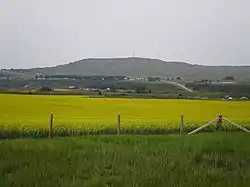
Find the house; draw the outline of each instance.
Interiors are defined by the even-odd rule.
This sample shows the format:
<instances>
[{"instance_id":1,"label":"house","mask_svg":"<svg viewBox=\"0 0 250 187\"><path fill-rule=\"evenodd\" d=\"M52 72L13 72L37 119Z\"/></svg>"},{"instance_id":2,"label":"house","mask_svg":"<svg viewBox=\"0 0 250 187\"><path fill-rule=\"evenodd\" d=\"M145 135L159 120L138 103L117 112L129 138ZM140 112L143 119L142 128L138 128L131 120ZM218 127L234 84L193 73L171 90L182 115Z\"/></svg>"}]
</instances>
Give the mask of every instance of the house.
<instances>
[{"instance_id":1,"label":"house","mask_svg":"<svg viewBox=\"0 0 250 187\"><path fill-rule=\"evenodd\" d=\"M24 88L29 88L31 86L29 85L25 85Z\"/></svg>"},{"instance_id":2,"label":"house","mask_svg":"<svg viewBox=\"0 0 250 187\"><path fill-rule=\"evenodd\" d=\"M232 100L233 98L231 96L227 95L223 98L226 100Z\"/></svg>"},{"instance_id":3,"label":"house","mask_svg":"<svg viewBox=\"0 0 250 187\"><path fill-rule=\"evenodd\" d=\"M69 86L69 89L77 89L77 86Z\"/></svg>"}]
</instances>

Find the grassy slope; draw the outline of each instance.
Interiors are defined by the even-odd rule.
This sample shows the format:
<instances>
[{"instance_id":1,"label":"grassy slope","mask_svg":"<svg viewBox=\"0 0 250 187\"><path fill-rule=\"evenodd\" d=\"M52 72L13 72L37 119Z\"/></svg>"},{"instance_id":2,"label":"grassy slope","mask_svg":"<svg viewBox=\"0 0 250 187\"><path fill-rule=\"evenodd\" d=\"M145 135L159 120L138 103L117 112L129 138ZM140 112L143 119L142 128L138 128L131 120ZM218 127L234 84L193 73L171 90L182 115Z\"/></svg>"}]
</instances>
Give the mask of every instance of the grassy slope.
<instances>
[{"instance_id":1,"label":"grassy slope","mask_svg":"<svg viewBox=\"0 0 250 187\"><path fill-rule=\"evenodd\" d=\"M212 66L201 66L193 65L181 62L167 62L156 59L136 58L105 58L103 59L85 59L72 63L49 68L36 69L26 70L30 73L42 72L46 74L57 74L80 75L106 75L108 76L113 75L142 76L171 76L175 77L180 76L184 78L192 80L199 79L220 79L224 77L229 75L234 76L238 79L249 79L249 66L236 67L230 66L222 66L218 67Z\"/></svg>"},{"instance_id":2,"label":"grassy slope","mask_svg":"<svg viewBox=\"0 0 250 187\"><path fill-rule=\"evenodd\" d=\"M250 158L249 135L242 133L224 133L218 134L199 134L195 136L182 137L178 136L90 136L79 138L74 138L56 139L51 141L47 140L10 140L0 141L0 186L8 187L13 186L20 187L22 186L31 187L35 186L40 187L73 186L71 187L90 186L94 186L98 187L107 186L152 186L156 187L167 186L200 186L204 187L209 186L240 186L242 187L250 185Z\"/></svg>"}]
</instances>

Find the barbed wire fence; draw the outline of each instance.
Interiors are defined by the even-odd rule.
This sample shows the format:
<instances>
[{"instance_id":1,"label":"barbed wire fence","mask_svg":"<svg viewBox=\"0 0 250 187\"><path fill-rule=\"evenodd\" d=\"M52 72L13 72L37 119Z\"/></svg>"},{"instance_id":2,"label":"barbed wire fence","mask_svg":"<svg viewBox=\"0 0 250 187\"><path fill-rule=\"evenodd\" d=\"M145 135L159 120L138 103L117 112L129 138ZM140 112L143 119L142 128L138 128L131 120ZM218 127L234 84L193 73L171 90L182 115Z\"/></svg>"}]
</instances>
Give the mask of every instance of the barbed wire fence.
<instances>
[{"instance_id":1,"label":"barbed wire fence","mask_svg":"<svg viewBox=\"0 0 250 187\"><path fill-rule=\"evenodd\" d=\"M219 115L214 119L202 125L202 123L197 124L193 125L189 120L185 119L184 115L180 115L179 122L174 121L175 125L172 121L165 120L163 116L132 116L117 114L109 125L100 122L107 119L103 116L78 117L74 116L67 119L65 118L67 117L57 116L51 113L47 119L48 127L44 126L45 120L43 121L43 125L38 126L32 125L32 123L41 119L31 116L25 120L22 120L26 122L19 128L14 128L10 130L7 123L4 128L0 126L0 138L7 138L11 137L15 138L24 137L29 137L29 135L34 138L39 137L51 139L54 137L67 136L75 136L91 134L111 134L115 135L128 134L172 134L191 135L199 132L206 129L210 128L208 132L219 131L223 131L222 125L226 123L229 124L235 128L243 131L249 133L248 126L242 125L232 121L227 117ZM77 124L81 123L82 125L75 126L70 124L66 125L62 125L62 123L68 124L66 123L70 121ZM92 125L88 124L91 120L91 122L96 121ZM150 120L150 123L143 123Z\"/></svg>"}]
</instances>

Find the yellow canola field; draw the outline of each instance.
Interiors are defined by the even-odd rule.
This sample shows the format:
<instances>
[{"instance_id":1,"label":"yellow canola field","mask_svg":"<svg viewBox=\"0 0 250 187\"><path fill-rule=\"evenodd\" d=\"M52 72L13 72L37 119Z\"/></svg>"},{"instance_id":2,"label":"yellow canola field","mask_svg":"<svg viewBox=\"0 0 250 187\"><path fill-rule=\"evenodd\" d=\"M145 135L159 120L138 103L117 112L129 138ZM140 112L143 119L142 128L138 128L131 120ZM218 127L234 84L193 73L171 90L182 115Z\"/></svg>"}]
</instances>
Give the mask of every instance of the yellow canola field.
<instances>
[{"instance_id":1,"label":"yellow canola field","mask_svg":"<svg viewBox=\"0 0 250 187\"><path fill-rule=\"evenodd\" d=\"M216 118L220 113L233 121L238 122L247 126L250 122L250 102L244 101L209 101L187 100L135 99L125 99L97 98L93 98L78 96L46 96L24 95L0 95L0 128L23 128L28 127L32 129L41 128L48 128L50 114L54 113L54 128L86 128L91 127L96 129L109 127L116 128L116 124L117 114L121 114L121 124L122 128L135 128L145 127L178 128L180 123L180 116L183 115L186 127L199 126L206 122Z\"/></svg>"}]
</instances>

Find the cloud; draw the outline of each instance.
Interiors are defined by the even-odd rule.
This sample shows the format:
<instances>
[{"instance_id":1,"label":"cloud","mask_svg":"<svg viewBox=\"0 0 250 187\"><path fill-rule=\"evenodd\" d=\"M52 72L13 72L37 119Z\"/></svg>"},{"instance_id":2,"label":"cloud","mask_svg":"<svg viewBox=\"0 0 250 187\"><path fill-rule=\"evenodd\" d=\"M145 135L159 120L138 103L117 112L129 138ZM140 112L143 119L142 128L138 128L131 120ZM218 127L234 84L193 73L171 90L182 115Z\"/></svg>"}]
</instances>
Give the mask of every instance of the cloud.
<instances>
[{"instance_id":1,"label":"cloud","mask_svg":"<svg viewBox=\"0 0 250 187\"><path fill-rule=\"evenodd\" d=\"M230 65L250 64L250 57L247 51L250 47L250 27L249 23L250 17L249 8L250 4L249 0L212 0L208 1L202 0L107 0L52 0L1 0L0 5L0 68L51 66L91 57L117 57L132 56L134 50L136 56L158 58L165 60L187 61L193 63L215 65L231 64Z\"/></svg>"}]
</instances>

